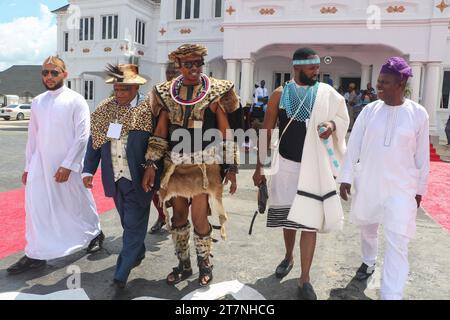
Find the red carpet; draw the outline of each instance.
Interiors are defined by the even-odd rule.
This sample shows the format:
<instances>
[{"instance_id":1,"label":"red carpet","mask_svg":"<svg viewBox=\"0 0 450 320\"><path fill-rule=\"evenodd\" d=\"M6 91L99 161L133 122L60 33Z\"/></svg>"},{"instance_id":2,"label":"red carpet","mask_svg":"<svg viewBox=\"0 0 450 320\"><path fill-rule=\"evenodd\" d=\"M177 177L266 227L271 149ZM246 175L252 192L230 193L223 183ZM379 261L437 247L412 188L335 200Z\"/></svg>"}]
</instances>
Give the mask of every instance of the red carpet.
<instances>
[{"instance_id":1,"label":"red carpet","mask_svg":"<svg viewBox=\"0 0 450 320\"><path fill-rule=\"evenodd\" d=\"M24 188L21 189L0 193L0 204L1 202L0 213L1 220L0 227L0 259L7 256L23 250L25 246L25 221L24 198ZM109 198L105 198L100 176L100 172L97 172L96 176L94 179L94 188L93 192L97 207L99 213L103 213L114 208L114 202Z\"/></svg>"},{"instance_id":2,"label":"red carpet","mask_svg":"<svg viewBox=\"0 0 450 320\"><path fill-rule=\"evenodd\" d=\"M422 206L433 219L444 227L450 234L450 164L443 162L437 154L433 146L430 145L430 175L428 187L428 191L422 202Z\"/></svg>"}]
</instances>

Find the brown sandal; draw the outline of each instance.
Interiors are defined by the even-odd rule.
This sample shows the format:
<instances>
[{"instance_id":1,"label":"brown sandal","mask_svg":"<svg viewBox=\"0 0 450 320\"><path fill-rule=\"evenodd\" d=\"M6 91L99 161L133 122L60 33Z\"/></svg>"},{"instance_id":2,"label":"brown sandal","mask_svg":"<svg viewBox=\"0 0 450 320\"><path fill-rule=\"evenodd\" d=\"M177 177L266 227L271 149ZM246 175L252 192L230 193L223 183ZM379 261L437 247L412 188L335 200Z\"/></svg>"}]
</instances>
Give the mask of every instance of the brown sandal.
<instances>
[{"instance_id":1,"label":"brown sandal","mask_svg":"<svg viewBox=\"0 0 450 320\"><path fill-rule=\"evenodd\" d=\"M188 278L193 274L193 269L192 271L190 260L186 260L188 261L180 261L178 266L174 268L172 272L166 277L166 281L168 285L174 285Z\"/></svg>"}]
</instances>

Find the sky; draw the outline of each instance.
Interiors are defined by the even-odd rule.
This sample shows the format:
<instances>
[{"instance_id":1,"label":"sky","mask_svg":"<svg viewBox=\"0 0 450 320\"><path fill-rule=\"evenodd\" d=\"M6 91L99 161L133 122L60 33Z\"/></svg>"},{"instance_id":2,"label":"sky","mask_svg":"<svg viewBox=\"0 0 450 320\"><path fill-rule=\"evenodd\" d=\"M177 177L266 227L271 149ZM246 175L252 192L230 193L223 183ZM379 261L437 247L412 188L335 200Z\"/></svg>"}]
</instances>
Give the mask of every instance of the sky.
<instances>
[{"instance_id":1,"label":"sky","mask_svg":"<svg viewBox=\"0 0 450 320\"><path fill-rule=\"evenodd\" d=\"M14 65L22 65L27 64L40 65L47 55L56 54L57 45L56 41L57 35L56 20L51 11L68 4L68 0L0 0L0 72Z\"/></svg>"}]
</instances>

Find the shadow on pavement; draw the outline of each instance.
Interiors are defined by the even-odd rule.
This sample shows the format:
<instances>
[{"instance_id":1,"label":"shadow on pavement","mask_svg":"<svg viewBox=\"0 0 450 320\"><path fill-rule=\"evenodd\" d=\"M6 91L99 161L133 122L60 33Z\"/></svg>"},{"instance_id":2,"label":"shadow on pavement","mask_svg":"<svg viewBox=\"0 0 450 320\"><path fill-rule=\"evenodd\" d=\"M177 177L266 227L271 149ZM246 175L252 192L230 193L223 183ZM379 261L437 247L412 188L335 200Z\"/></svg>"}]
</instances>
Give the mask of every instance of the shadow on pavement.
<instances>
[{"instance_id":1,"label":"shadow on pavement","mask_svg":"<svg viewBox=\"0 0 450 320\"><path fill-rule=\"evenodd\" d=\"M367 288L368 282L373 278L371 277L363 281L357 280L354 276L345 288L335 288L330 291L330 296L328 300L373 300L364 294L364 292Z\"/></svg>"},{"instance_id":2,"label":"shadow on pavement","mask_svg":"<svg viewBox=\"0 0 450 320\"><path fill-rule=\"evenodd\" d=\"M268 277L258 279L254 284L250 283L245 284L257 291L267 299L274 300L302 300L302 299L298 292L298 278L290 279L285 281L276 277L274 273Z\"/></svg>"}]
</instances>

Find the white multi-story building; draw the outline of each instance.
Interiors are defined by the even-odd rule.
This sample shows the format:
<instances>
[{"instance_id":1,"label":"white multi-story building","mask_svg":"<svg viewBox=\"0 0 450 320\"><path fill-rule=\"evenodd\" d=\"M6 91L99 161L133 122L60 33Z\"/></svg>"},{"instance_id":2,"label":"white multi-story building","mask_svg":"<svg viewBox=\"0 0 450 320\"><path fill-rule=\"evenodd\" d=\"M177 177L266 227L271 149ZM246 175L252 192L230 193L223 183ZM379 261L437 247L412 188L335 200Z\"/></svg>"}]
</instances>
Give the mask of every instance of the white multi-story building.
<instances>
[{"instance_id":1,"label":"white multi-story building","mask_svg":"<svg viewBox=\"0 0 450 320\"><path fill-rule=\"evenodd\" d=\"M298 47L308 46L316 50L324 60L321 70L321 80L332 81L335 87L355 82L364 89L369 82L376 84L377 76L386 58L395 55L406 57L413 68L414 75L410 83L411 98L423 104L428 110L430 117L430 130L432 137L445 136L443 129L449 116L450 66L450 0L444 0L335 0L331 1L313 0L165 0L161 1L143 0L68 0L70 5L54 11L58 18L58 53L68 64L70 76L69 83L71 87L85 95L92 108L111 93L111 87L104 84L104 70L107 63L125 62L134 57L138 57L141 73L150 80L144 91L163 79L168 53L183 43L201 43L208 47L209 51L204 72L219 78L233 80L244 104L251 101L254 84L266 79L266 86L272 90L291 77L291 56Z\"/></svg>"}]
</instances>

